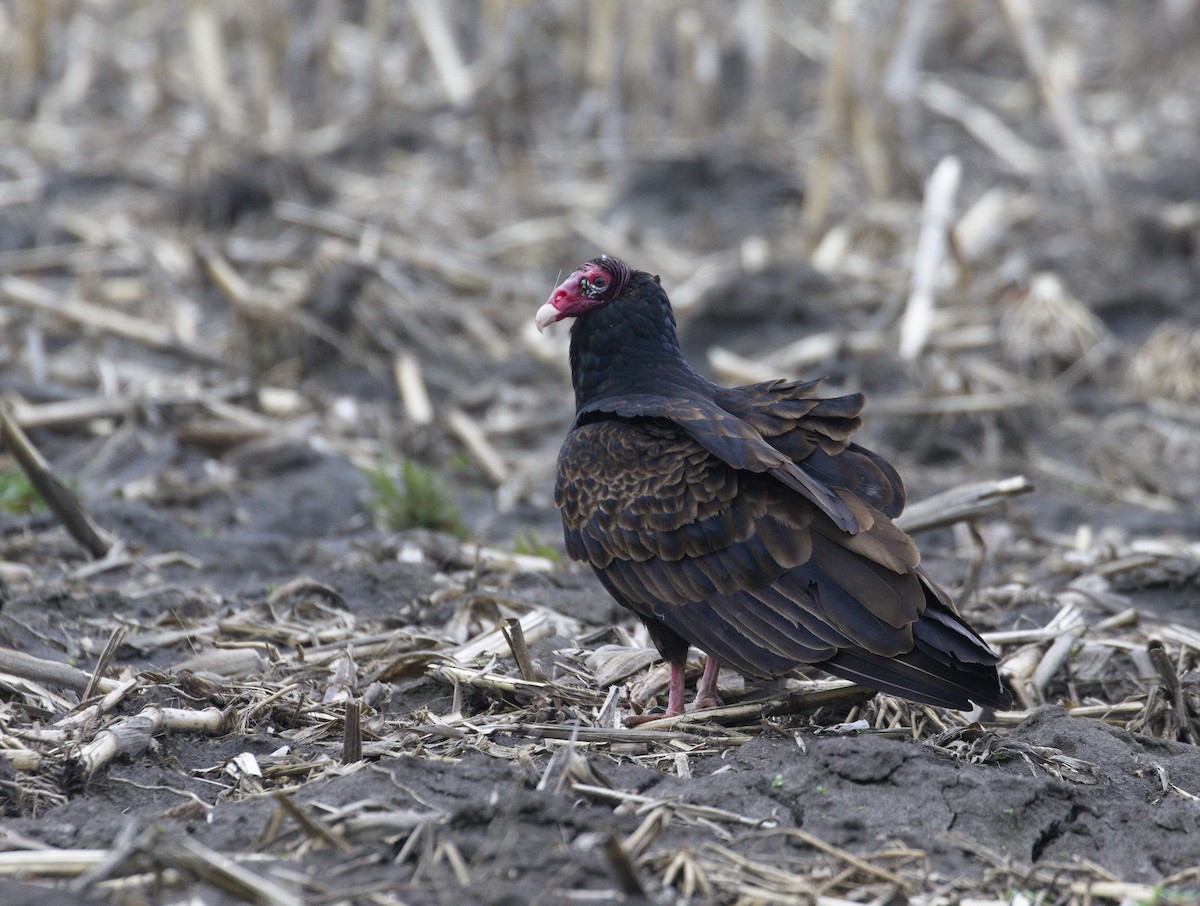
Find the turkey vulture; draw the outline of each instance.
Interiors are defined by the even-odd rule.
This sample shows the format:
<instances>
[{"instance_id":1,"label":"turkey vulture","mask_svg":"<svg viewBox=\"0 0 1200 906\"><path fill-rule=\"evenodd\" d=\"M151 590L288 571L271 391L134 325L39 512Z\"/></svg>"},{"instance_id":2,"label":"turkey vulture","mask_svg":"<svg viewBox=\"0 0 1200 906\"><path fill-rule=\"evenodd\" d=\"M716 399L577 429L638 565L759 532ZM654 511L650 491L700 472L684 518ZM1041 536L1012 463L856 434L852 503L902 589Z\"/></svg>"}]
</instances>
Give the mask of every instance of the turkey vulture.
<instances>
[{"instance_id":1,"label":"turkey vulture","mask_svg":"<svg viewBox=\"0 0 1200 906\"><path fill-rule=\"evenodd\" d=\"M1004 708L1011 699L996 669L997 656L957 613L949 597L922 571L914 542L892 523L906 502L902 482L889 462L849 440L860 424L861 393L823 399L813 395L820 381L773 381L731 388L716 385L695 373L680 353L672 308L658 278L605 255L581 266L556 288L535 316L537 328L571 317L570 363L577 413L559 455L555 499L563 519L566 549L572 557L589 563L609 593L643 620L658 650L672 667L666 716L683 713L685 656L691 644L708 654L694 705L715 705L717 672L725 664L752 678L779 677L802 663L917 702L962 709L975 703Z\"/></svg>"}]
</instances>

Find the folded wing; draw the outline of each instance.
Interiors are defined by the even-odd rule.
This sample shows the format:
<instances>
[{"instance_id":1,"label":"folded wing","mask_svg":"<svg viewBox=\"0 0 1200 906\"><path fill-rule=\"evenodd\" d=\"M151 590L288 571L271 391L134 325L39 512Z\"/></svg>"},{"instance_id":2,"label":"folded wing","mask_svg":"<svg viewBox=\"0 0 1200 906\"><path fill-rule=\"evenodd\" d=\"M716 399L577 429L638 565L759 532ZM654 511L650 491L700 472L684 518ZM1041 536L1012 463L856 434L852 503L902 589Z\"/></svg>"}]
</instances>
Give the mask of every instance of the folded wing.
<instances>
[{"instance_id":1,"label":"folded wing","mask_svg":"<svg viewBox=\"0 0 1200 906\"><path fill-rule=\"evenodd\" d=\"M998 704L1002 695L995 677L995 657L918 568L916 548L889 520L904 504L903 486L887 462L849 442L861 401L853 396L819 402L804 395L813 385L778 383L728 391L743 397L674 405L653 396L611 403L585 411L561 450L556 491L569 554L590 563L611 593L645 619L665 657L679 656L689 642L751 677L777 676L807 662L881 689L949 707L968 707L968 699Z\"/></svg>"}]
</instances>

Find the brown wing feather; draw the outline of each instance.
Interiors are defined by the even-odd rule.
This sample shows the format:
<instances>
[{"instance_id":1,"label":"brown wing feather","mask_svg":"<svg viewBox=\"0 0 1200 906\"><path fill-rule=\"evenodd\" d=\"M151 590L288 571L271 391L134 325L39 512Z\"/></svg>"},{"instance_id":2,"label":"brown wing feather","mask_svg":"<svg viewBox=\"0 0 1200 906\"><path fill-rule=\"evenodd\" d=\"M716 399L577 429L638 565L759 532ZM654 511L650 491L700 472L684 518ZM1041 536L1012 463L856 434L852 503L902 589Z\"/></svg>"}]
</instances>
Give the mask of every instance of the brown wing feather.
<instances>
[{"instance_id":1,"label":"brown wing feather","mask_svg":"<svg viewBox=\"0 0 1200 906\"><path fill-rule=\"evenodd\" d=\"M736 414L707 398L688 399L650 394L631 394L590 402L576 413L576 429L614 416L623 420L645 422L662 421L675 426L717 459L736 470L754 473L765 473L802 494L819 507L843 530L853 533L865 531L871 527L870 521L861 522L863 511L849 506L821 476L813 474L793 461L793 457L774 446L755 428Z\"/></svg>"},{"instance_id":2,"label":"brown wing feather","mask_svg":"<svg viewBox=\"0 0 1200 906\"><path fill-rule=\"evenodd\" d=\"M873 452L850 442L850 437L861 425L860 413L865 399L861 393L819 399L811 394L821 385L821 380L802 382L774 381L719 390L715 398L722 408L736 415L762 434L768 443L828 487L845 489L893 519L902 512L906 499L902 481L892 466Z\"/></svg>"},{"instance_id":3,"label":"brown wing feather","mask_svg":"<svg viewBox=\"0 0 1200 906\"><path fill-rule=\"evenodd\" d=\"M680 661L689 641L743 673L761 677L779 675L802 663L819 663L837 672L937 703L966 707L956 673L940 687L938 671L953 674L962 659L990 667L988 650L921 577L911 542L879 509L847 488L824 489L841 500L864 530L850 535L804 493L775 479L773 471L758 472L736 469L686 430L665 419L634 418L586 422L571 431L560 453L555 499L562 512L567 549L572 556L590 563L616 598L646 620L664 656ZM927 631L915 631L931 601L938 615ZM986 701L986 676L967 678L976 682L971 695Z\"/></svg>"},{"instance_id":4,"label":"brown wing feather","mask_svg":"<svg viewBox=\"0 0 1200 906\"><path fill-rule=\"evenodd\" d=\"M848 536L808 499L765 475L738 471L715 457L686 434L666 423L608 421L586 424L573 431L560 454L556 500L562 511L568 552L605 573L607 579L639 613L661 620L686 637L697 622L715 621L732 630L736 608L776 623L781 616L803 630L794 653L787 648L788 632L779 633L791 665L812 658L814 649L828 655L828 637L850 644L865 644L882 654L913 647L910 626L924 607L924 598L904 556L889 550L890 532L908 540L860 501L851 501L874 526L859 536ZM838 582L813 562L814 546L839 575ZM740 597L743 593L779 587L783 597ZM709 600L726 602L716 609L695 606ZM820 623L816 633L804 623Z\"/></svg>"}]
</instances>

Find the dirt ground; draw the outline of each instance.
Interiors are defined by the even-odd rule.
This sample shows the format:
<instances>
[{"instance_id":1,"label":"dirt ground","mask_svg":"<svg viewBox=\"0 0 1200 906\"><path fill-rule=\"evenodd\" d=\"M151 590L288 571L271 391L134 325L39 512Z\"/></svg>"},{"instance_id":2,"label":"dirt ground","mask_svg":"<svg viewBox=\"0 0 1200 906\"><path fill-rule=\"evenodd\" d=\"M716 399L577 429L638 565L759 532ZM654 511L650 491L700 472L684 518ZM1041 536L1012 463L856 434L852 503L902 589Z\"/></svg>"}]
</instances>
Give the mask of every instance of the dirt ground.
<instances>
[{"instance_id":1,"label":"dirt ground","mask_svg":"<svg viewBox=\"0 0 1200 906\"><path fill-rule=\"evenodd\" d=\"M0 452L0 903L230 903L1194 903L1200 900L1200 479L1200 33L1195 3L1129 4L988 4L554 3L22 4L0 11L0 385L6 410L102 532L91 554L27 485L11 437ZM914 503L951 489L1021 476L960 517L939 506L911 524L930 569L999 652L1018 699L1011 712L958 714L857 690L814 673L763 691L725 680L726 709L626 730L624 720L664 699L666 674L642 629L564 554L551 494L556 451L573 414L563 329L538 336L531 320L560 273L603 251L660 274L677 307L686 354L726 383L828 374L830 393L862 389L868 396L862 440L898 466Z\"/></svg>"}]
</instances>

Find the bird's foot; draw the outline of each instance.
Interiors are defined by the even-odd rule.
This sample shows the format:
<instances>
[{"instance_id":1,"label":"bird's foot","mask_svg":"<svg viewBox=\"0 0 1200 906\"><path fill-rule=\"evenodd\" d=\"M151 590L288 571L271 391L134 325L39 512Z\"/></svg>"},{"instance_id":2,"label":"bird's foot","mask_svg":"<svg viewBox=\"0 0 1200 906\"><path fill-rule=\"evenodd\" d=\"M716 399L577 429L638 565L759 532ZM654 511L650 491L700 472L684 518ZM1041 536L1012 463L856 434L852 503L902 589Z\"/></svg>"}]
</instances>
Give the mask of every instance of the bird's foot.
<instances>
[{"instance_id":1,"label":"bird's foot","mask_svg":"<svg viewBox=\"0 0 1200 906\"><path fill-rule=\"evenodd\" d=\"M723 702L717 695L707 695L697 694L690 706L686 709L690 712L719 707L723 706Z\"/></svg>"},{"instance_id":2,"label":"bird's foot","mask_svg":"<svg viewBox=\"0 0 1200 906\"><path fill-rule=\"evenodd\" d=\"M629 719L625 724L629 727L634 727L655 721L678 716L684 713L684 687L685 677L683 664L672 663L670 677L668 685L668 704L665 710L657 708ZM714 666L712 673L713 689L715 690L716 670ZM698 697L702 697L705 691L703 684L698 688ZM710 669L706 666L705 677L709 676Z\"/></svg>"},{"instance_id":3,"label":"bird's foot","mask_svg":"<svg viewBox=\"0 0 1200 906\"><path fill-rule=\"evenodd\" d=\"M723 704L717 693L717 683L720 670L720 663L711 655L706 658L703 674L697 685L696 695L688 711L694 711L717 707Z\"/></svg>"},{"instance_id":4,"label":"bird's foot","mask_svg":"<svg viewBox=\"0 0 1200 906\"><path fill-rule=\"evenodd\" d=\"M680 715L683 711L676 711L672 712L670 709L654 708L644 713L633 716L626 720L626 726L632 728L653 722Z\"/></svg>"},{"instance_id":5,"label":"bird's foot","mask_svg":"<svg viewBox=\"0 0 1200 906\"><path fill-rule=\"evenodd\" d=\"M669 707L665 709L658 707L653 708L643 714L630 717L626 722L626 726L630 728L665 719L712 708L722 707L724 702L714 694L702 695L698 694L686 708L673 710Z\"/></svg>"}]
</instances>

